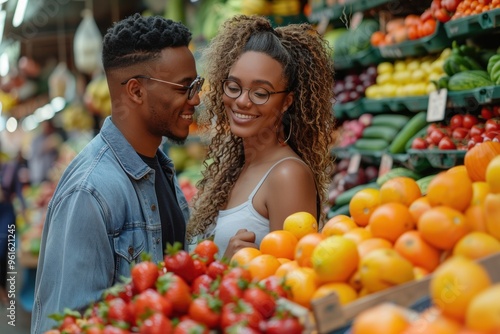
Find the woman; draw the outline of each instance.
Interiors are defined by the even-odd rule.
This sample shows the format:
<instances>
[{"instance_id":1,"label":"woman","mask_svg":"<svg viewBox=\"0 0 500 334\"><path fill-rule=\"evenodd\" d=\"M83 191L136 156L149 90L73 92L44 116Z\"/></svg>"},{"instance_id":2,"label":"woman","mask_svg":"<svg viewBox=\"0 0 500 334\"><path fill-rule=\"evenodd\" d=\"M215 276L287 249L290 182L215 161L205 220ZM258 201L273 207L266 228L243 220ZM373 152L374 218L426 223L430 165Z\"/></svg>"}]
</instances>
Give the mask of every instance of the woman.
<instances>
[{"instance_id":1,"label":"woman","mask_svg":"<svg viewBox=\"0 0 500 334\"><path fill-rule=\"evenodd\" d=\"M327 44L309 24L287 26L274 29L266 18L255 16L236 16L225 23L219 33L203 53L203 66L210 88L204 96L206 112L200 116L201 122L210 127L211 139L202 179L198 185L198 193L194 200L193 214L187 232L192 240L200 236L204 238L212 236L219 247L219 255L229 258L238 250L244 247L258 247L263 237L270 231L282 229L285 218L294 212L303 211L311 212L321 223L324 218L321 208L326 199L332 160L329 153L334 129L334 120L332 114L333 86L333 66Z\"/></svg>"}]
</instances>

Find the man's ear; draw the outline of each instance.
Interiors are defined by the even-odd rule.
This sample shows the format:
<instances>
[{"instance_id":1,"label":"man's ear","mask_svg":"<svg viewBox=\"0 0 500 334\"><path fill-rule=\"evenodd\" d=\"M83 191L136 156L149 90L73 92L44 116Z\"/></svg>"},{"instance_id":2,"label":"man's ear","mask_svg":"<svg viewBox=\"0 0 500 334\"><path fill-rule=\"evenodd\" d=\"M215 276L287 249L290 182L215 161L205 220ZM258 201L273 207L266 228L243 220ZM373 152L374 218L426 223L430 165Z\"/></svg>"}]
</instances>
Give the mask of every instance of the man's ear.
<instances>
[{"instance_id":1,"label":"man's ear","mask_svg":"<svg viewBox=\"0 0 500 334\"><path fill-rule=\"evenodd\" d=\"M127 94L132 101L136 103L141 104L143 103L143 98L145 93L142 85L140 85L138 81L134 79L132 79L128 81L126 85L125 90Z\"/></svg>"}]
</instances>

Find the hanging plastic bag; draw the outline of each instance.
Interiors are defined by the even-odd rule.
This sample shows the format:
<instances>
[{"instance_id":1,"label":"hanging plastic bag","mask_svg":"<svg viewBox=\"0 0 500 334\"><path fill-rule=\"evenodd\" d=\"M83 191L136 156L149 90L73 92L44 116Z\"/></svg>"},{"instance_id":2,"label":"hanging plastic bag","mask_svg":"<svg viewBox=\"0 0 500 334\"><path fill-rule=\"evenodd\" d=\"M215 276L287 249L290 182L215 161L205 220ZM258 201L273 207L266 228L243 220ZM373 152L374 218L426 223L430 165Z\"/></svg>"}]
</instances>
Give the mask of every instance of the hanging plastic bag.
<instances>
[{"instance_id":1,"label":"hanging plastic bag","mask_svg":"<svg viewBox=\"0 0 500 334\"><path fill-rule=\"evenodd\" d=\"M102 68L101 58L102 48L102 36L90 10L87 9L82 12L83 19L76 30L74 38L74 59L77 70L83 73L91 75Z\"/></svg>"},{"instance_id":2,"label":"hanging plastic bag","mask_svg":"<svg viewBox=\"0 0 500 334\"><path fill-rule=\"evenodd\" d=\"M74 99L76 91L76 82L75 78L72 73L68 69L66 63L60 62L55 68L51 74L48 80L49 86L49 95L51 100L57 97L63 97L67 101L71 101Z\"/></svg>"}]
</instances>

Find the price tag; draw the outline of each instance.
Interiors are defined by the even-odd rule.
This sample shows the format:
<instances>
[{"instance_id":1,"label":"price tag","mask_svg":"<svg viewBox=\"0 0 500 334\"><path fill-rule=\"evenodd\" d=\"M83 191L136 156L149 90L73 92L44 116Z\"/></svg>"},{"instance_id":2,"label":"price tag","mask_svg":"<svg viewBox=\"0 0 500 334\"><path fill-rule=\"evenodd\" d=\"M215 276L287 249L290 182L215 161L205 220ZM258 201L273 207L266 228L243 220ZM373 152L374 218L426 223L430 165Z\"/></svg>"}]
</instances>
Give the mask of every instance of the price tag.
<instances>
[{"instance_id":1,"label":"price tag","mask_svg":"<svg viewBox=\"0 0 500 334\"><path fill-rule=\"evenodd\" d=\"M360 166L361 160L361 154L357 153L356 153L350 159L347 171L348 174L356 174L358 171Z\"/></svg>"},{"instance_id":2,"label":"price tag","mask_svg":"<svg viewBox=\"0 0 500 334\"><path fill-rule=\"evenodd\" d=\"M392 169L393 163L393 157L387 154L383 154L381 158L381 162L379 167L379 171L378 175L381 176L385 174Z\"/></svg>"},{"instance_id":3,"label":"price tag","mask_svg":"<svg viewBox=\"0 0 500 334\"><path fill-rule=\"evenodd\" d=\"M441 121L445 118L445 114L447 99L447 89L445 88L438 91L434 91L429 94L429 98L427 114L426 118L427 122L434 122Z\"/></svg>"},{"instance_id":4,"label":"price tag","mask_svg":"<svg viewBox=\"0 0 500 334\"><path fill-rule=\"evenodd\" d=\"M363 19L363 12L357 12L352 15L349 28L353 30L357 28L362 21Z\"/></svg>"}]
</instances>

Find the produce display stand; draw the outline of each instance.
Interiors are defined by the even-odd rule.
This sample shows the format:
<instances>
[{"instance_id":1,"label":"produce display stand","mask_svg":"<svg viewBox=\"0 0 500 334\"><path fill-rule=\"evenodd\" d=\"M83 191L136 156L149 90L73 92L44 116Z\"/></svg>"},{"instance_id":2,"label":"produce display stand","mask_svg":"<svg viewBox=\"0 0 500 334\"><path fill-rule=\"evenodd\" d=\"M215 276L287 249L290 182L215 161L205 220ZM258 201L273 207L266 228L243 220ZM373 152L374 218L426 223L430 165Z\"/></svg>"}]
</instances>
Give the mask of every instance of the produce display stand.
<instances>
[{"instance_id":1,"label":"produce display stand","mask_svg":"<svg viewBox=\"0 0 500 334\"><path fill-rule=\"evenodd\" d=\"M500 101L500 86L490 86L486 87L482 87L471 90L463 91L456 91L448 92L447 107L450 108L461 108L472 107L480 105L488 104Z\"/></svg>"},{"instance_id":2,"label":"produce display stand","mask_svg":"<svg viewBox=\"0 0 500 334\"><path fill-rule=\"evenodd\" d=\"M381 62L383 59L378 48L370 47L368 49L360 51L352 55L346 56L334 56L334 68L338 70L350 69L356 67L365 67L369 65Z\"/></svg>"},{"instance_id":3,"label":"produce display stand","mask_svg":"<svg viewBox=\"0 0 500 334\"><path fill-rule=\"evenodd\" d=\"M452 39L466 37L479 34L483 34L491 32L500 26L500 7L480 14L468 16L446 22L444 25L448 38Z\"/></svg>"},{"instance_id":4,"label":"produce display stand","mask_svg":"<svg viewBox=\"0 0 500 334\"><path fill-rule=\"evenodd\" d=\"M389 111L396 112L407 111L416 112L428 109L427 108L428 102L428 95L422 95L420 96L415 96L399 97L376 99L363 98L362 106L365 112L374 113L381 113Z\"/></svg>"},{"instance_id":5,"label":"produce display stand","mask_svg":"<svg viewBox=\"0 0 500 334\"><path fill-rule=\"evenodd\" d=\"M361 312L367 309L385 302L390 302L400 306L419 311L431 305L429 297L429 284L432 277L432 273L422 279L410 282L369 295L342 306L338 302L338 297L333 294L328 295L322 298L312 302L313 308L312 312L315 326L314 331L312 325L308 325L307 329L307 333L319 333L340 334L348 332L353 319ZM477 261L487 270L492 282L500 282L500 254L494 254ZM308 318L303 320L307 325L311 320Z\"/></svg>"},{"instance_id":6,"label":"produce display stand","mask_svg":"<svg viewBox=\"0 0 500 334\"><path fill-rule=\"evenodd\" d=\"M389 0L354 0L350 1L346 1L345 4L336 4L332 6L327 6L321 1L318 7L312 7L312 13L308 18L310 22L320 22L326 18L331 20L335 20L340 19L344 16L350 15L353 13L367 10L387 3L392 2Z\"/></svg>"}]
</instances>

